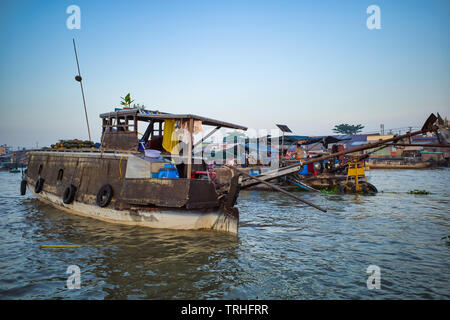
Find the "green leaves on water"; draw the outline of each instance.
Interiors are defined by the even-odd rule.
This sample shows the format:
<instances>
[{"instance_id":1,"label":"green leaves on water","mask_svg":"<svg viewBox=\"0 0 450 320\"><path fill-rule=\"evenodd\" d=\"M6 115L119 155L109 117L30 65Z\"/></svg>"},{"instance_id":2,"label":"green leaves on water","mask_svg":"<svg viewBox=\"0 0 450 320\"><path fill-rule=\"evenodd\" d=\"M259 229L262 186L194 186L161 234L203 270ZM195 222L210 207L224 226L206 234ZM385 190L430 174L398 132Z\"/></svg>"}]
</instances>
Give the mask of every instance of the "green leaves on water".
<instances>
[{"instance_id":1,"label":"green leaves on water","mask_svg":"<svg viewBox=\"0 0 450 320\"><path fill-rule=\"evenodd\" d=\"M320 190L321 193L328 194L337 194L339 191L339 186L335 185L336 186L329 187L325 187Z\"/></svg>"}]
</instances>

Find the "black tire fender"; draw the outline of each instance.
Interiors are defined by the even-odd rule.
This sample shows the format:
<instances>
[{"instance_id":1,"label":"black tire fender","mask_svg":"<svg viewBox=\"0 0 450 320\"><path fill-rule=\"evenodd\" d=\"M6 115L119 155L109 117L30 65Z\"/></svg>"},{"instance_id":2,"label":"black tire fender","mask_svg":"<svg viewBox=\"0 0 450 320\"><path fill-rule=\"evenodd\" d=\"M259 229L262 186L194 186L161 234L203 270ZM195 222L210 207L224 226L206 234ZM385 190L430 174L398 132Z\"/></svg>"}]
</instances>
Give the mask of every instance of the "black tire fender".
<instances>
[{"instance_id":1,"label":"black tire fender","mask_svg":"<svg viewBox=\"0 0 450 320\"><path fill-rule=\"evenodd\" d=\"M368 182L367 183L368 190L369 192L378 193L378 191L376 187L372 184Z\"/></svg>"},{"instance_id":2,"label":"black tire fender","mask_svg":"<svg viewBox=\"0 0 450 320\"><path fill-rule=\"evenodd\" d=\"M369 191L368 188L368 187L366 183L362 184L361 186L363 194L367 195Z\"/></svg>"},{"instance_id":3,"label":"black tire fender","mask_svg":"<svg viewBox=\"0 0 450 320\"><path fill-rule=\"evenodd\" d=\"M65 204L69 204L73 202L75 197L76 189L77 189L72 183L71 185L65 188L63 195L63 201Z\"/></svg>"},{"instance_id":4,"label":"black tire fender","mask_svg":"<svg viewBox=\"0 0 450 320\"><path fill-rule=\"evenodd\" d=\"M35 188L35 193L40 193L43 189L44 184L45 180L46 179L40 178L39 178L36 183Z\"/></svg>"},{"instance_id":5,"label":"black tire fender","mask_svg":"<svg viewBox=\"0 0 450 320\"><path fill-rule=\"evenodd\" d=\"M110 202L113 196L113 190L111 186L112 185L107 184L103 186L102 186L97 194L96 202L98 206L102 207L106 207Z\"/></svg>"},{"instance_id":6,"label":"black tire fender","mask_svg":"<svg viewBox=\"0 0 450 320\"><path fill-rule=\"evenodd\" d=\"M25 195L26 193L27 182L26 179L23 179L21 182L20 189L20 193L21 195Z\"/></svg>"}]
</instances>

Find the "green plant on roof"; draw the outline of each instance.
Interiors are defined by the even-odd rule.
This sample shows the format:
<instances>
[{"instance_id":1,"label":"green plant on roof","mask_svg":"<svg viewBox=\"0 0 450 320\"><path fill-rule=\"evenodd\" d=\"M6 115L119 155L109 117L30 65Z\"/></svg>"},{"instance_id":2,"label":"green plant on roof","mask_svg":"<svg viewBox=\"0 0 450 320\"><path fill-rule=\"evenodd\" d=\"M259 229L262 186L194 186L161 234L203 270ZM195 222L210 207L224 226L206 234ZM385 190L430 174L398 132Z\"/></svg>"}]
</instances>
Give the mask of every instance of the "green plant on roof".
<instances>
[{"instance_id":1,"label":"green plant on roof","mask_svg":"<svg viewBox=\"0 0 450 320\"><path fill-rule=\"evenodd\" d=\"M130 93L129 93L124 97L126 98L121 97L122 101L121 100L121 105L125 106L130 107L132 102L134 102L134 100L131 100Z\"/></svg>"}]
</instances>

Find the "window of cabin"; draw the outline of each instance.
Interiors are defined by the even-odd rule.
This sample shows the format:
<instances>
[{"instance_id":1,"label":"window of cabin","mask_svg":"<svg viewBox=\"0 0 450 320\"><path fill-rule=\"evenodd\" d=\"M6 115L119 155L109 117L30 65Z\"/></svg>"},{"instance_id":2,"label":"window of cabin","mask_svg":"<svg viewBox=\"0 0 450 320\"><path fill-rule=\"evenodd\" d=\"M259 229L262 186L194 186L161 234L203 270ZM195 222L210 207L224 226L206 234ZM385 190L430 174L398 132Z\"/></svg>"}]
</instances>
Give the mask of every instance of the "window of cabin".
<instances>
[{"instance_id":1,"label":"window of cabin","mask_svg":"<svg viewBox=\"0 0 450 320\"><path fill-rule=\"evenodd\" d=\"M135 120L134 115L128 115L126 116L121 116L110 118L104 118L103 123L104 131L109 132L131 132L135 131Z\"/></svg>"},{"instance_id":2,"label":"window of cabin","mask_svg":"<svg viewBox=\"0 0 450 320\"><path fill-rule=\"evenodd\" d=\"M146 148L155 150L164 151L164 150L162 146L163 135L164 121L153 121L148 124L147 132L146 132L148 139L146 143Z\"/></svg>"}]
</instances>

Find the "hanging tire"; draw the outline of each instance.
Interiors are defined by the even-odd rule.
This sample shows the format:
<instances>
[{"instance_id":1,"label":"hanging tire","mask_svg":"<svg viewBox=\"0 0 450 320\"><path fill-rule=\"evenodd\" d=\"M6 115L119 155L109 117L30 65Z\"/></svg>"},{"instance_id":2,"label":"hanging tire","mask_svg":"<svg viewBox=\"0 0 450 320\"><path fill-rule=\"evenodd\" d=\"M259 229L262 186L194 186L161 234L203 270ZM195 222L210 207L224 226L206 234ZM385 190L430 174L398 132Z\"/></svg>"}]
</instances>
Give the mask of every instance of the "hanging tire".
<instances>
[{"instance_id":1,"label":"hanging tire","mask_svg":"<svg viewBox=\"0 0 450 320\"><path fill-rule=\"evenodd\" d=\"M36 183L35 188L35 193L40 193L42 190L44 185L45 179L41 178L39 178Z\"/></svg>"},{"instance_id":2,"label":"hanging tire","mask_svg":"<svg viewBox=\"0 0 450 320\"><path fill-rule=\"evenodd\" d=\"M20 190L21 195L25 195L26 193L27 181L24 179L21 181Z\"/></svg>"},{"instance_id":3,"label":"hanging tire","mask_svg":"<svg viewBox=\"0 0 450 320\"><path fill-rule=\"evenodd\" d=\"M367 187L369 192L376 193L378 192L377 188L372 184L367 182Z\"/></svg>"},{"instance_id":4,"label":"hanging tire","mask_svg":"<svg viewBox=\"0 0 450 320\"><path fill-rule=\"evenodd\" d=\"M73 202L75 197L76 189L76 187L75 186L71 184L71 185L65 188L63 195L63 201L65 204L69 204Z\"/></svg>"},{"instance_id":5,"label":"hanging tire","mask_svg":"<svg viewBox=\"0 0 450 320\"><path fill-rule=\"evenodd\" d=\"M102 207L106 207L110 202L112 198L113 194L113 190L111 186L112 185L107 184L103 186L102 186L99 191L97 195L96 202L98 206Z\"/></svg>"},{"instance_id":6,"label":"hanging tire","mask_svg":"<svg viewBox=\"0 0 450 320\"><path fill-rule=\"evenodd\" d=\"M366 183L365 183L361 185L362 191L363 194L366 195L370 192L369 191L368 187Z\"/></svg>"},{"instance_id":7,"label":"hanging tire","mask_svg":"<svg viewBox=\"0 0 450 320\"><path fill-rule=\"evenodd\" d=\"M356 187L354 183L353 182L349 182L345 185L347 186L347 190L351 192L352 193L356 193Z\"/></svg>"}]
</instances>

